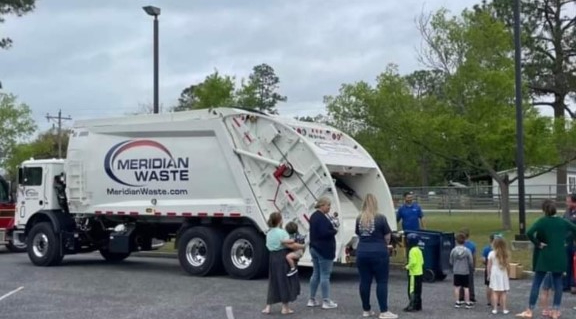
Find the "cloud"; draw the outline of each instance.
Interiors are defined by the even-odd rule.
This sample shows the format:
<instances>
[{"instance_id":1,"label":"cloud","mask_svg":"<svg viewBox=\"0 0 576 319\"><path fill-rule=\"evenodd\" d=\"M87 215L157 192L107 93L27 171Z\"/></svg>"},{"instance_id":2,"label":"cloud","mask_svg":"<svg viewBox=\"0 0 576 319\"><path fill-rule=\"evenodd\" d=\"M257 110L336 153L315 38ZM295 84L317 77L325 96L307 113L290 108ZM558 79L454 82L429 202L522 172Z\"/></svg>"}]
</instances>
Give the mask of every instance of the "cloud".
<instances>
[{"instance_id":1,"label":"cloud","mask_svg":"<svg viewBox=\"0 0 576 319\"><path fill-rule=\"evenodd\" d=\"M280 107L281 114L293 116L315 114L323 111L323 96L337 93L341 84L363 80L372 81L390 63L399 64L401 72L408 72L418 68L415 49L421 42L413 20L423 9L429 11L445 6L455 13L478 2L473 0L440 0L418 1L367 0L357 1L331 0L252 1L226 0L203 0L193 1L171 0L156 3L163 9L160 19L160 99L164 106L174 105L182 89L201 80L216 68L223 74L235 75L239 79L248 75L255 64L267 63L274 67L281 80L281 92L288 96L288 102ZM38 1L35 12L20 18L9 18L1 28L15 41L12 49L0 52L0 75L5 91L13 92L33 109L36 118L41 125L49 125L43 117L47 113L56 113L60 108L75 119L120 115L139 110L139 104L152 102L152 19L141 10L141 6L151 4L144 1L77 1Z\"/></svg>"}]
</instances>

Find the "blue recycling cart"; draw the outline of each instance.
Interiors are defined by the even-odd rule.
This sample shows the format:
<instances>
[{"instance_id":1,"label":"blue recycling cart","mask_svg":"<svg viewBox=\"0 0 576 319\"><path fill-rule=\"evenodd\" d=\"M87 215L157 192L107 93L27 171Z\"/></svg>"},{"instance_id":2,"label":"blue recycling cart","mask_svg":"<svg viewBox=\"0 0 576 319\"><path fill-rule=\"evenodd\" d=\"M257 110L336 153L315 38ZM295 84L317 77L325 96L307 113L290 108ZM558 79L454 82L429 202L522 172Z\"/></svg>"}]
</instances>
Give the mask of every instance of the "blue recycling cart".
<instances>
[{"instance_id":1,"label":"blue recycling cart","mask_svg":"<svg viewBox=\"0 0 576 319\"><path fill-rule=\"evenodd\" d=\"M454 233L448 233L436 231L424 230L419 231L404 231L405 236L411 233L417 234L420 238L419 245L423 252L424 262L424 276L423 280L426 282L432 282L444 280L452 270L449 260L451 251L455 246L455 240ZM406 249L406 253L408 254L408 249Z\"/></svg>"}]
</instances>

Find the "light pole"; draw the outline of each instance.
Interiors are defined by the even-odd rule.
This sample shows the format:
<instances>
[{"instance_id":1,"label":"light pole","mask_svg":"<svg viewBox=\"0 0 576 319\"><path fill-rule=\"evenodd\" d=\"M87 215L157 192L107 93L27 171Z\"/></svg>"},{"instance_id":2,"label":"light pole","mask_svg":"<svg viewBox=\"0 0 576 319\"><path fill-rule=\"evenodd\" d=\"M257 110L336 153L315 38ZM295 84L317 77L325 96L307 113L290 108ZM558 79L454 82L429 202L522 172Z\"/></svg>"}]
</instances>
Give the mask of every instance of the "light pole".
<instances>
[{"instance_id":1,"label":"light pole","mask_svg":"<svg viewBox=\"0 0 576 319\"><path fill-rule=\"evenodd\" d=\"M153 104L155 114L159 113L159 82L158 77L159 63L158 59L159 51L159 44L158 46L159 39L158 16L160 15L161 9L157 7L151 6L146 6L142 8L147 14L154 17L154 106Z\"/></svg>"},{"instance_id":2,"label":"light pole","mask_svg":"<svg viewBox=\"0 0 576 319\"><path fill-rule=\"evenodd\" d=\"M514 33L515 55L515 96L516 114L517 146L516 160L517 170L518 184L519 233L516 237L516 240L522 241L527 239L526 232L525 197L524 172L523 129L522 89L521 70L521 52L520 7L520 0L514 0Z\"/></svg>"}]
</instances>

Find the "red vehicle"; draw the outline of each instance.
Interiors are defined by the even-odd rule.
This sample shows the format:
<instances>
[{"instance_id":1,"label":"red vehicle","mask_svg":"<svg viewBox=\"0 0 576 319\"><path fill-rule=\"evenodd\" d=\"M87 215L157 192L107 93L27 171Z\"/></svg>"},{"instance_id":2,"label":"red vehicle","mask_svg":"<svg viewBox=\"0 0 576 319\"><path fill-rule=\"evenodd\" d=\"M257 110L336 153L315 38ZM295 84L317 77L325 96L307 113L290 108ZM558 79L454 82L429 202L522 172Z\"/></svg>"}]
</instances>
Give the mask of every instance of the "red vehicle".
<instances>
[{"instance_id":1,"label":"red vehicle","mask_svg":"<svg viewBox=\"0 0 576 319\"><path fill-rule=\"evenodd\" d=\"M0 245L5 245L8 250L12 252L26 252L26 244L19 245L15 245L12 240L12 234L14 226L15 212L15 203L10 194L10 188L8 183L5 179L0 176Z\"/></svg>"}]
</instances>

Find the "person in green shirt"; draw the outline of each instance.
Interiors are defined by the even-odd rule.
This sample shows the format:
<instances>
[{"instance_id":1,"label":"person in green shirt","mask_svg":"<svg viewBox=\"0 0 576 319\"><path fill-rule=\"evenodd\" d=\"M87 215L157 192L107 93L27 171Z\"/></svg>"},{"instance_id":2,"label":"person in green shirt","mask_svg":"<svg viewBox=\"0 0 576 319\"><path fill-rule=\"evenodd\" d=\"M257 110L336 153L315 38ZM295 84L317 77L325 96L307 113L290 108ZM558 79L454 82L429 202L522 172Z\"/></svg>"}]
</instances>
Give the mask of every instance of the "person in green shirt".
<instances>
[{"instance_id":1,"label":"person in green shirt","mask_svg":"<svg viewBox=\"0 0 576 319\"><path fill-rule=\"evenodd\" d=\"M418 235L414 233L410 233L407 237L407 241L408 247L410 247L408 255L408 262L405 268L408 270L408 275L409 281L408 286L409 304L406 308L402 309L407 312L420 311L422 310L422 300L421 296L422 292L423 270L424 264L423 254L419 246L420 239Z\"/></svg>"},{"instance_id":2,"label":"person in green shirt","mask_svg":"<svg viewBox=\"0 0 576 319\"><path fill-rule=\"evenodd\" d=\"M576 225L562 218L556 216L557 211L554 202L550 200L545 200L542 205L542 209L545 215L539 219L531 226L527 232L528 237L538 251L535 255L535 263L534 267L535 273L530 293L528 309L515 316L525 318L532 318L533 313L538 297L541 284L545 277L547 272L551 272L554 292L552 311L550 313L551 318L556 319L560 317L560 308L562 296L562 275L566 270L567 261L565 251L565 240L568 233L576 234Z\"/></svg>"}]
</instances>

